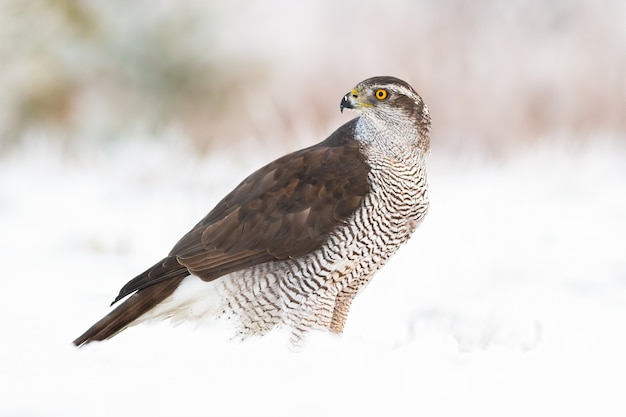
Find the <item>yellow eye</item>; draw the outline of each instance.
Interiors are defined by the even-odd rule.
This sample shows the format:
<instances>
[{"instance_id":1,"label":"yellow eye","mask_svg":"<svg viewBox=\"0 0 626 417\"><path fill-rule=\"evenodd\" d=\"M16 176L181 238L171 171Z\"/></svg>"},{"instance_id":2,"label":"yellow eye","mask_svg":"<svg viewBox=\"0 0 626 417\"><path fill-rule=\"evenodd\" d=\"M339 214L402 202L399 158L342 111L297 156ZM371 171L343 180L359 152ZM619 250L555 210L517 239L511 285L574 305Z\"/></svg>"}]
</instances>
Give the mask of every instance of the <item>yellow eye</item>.
<instances>
[{"instance_id":1,"label":"yellow eye","mask_svg":"<svg viewBox=\"0 0 626 417\"><path fill-rule=\"evenodd\" d=\"M375 93L375 97L379 100L383 100L386 99L388 94L386 90L382 89L378 89Z\"/></svg>"}]
</instances>

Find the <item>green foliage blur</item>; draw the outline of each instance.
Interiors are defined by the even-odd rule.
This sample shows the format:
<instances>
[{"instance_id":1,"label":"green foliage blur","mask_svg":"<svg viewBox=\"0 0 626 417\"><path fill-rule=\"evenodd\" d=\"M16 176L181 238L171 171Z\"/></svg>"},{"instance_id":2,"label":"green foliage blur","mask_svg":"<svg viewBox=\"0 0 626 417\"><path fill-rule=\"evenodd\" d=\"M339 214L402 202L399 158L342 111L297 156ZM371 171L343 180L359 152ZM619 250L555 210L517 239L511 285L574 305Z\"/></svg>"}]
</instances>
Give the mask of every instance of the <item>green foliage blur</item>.
<instances>
[{"instance_id":1,"label":"green foliage blur","mask_svg":"<svg viewBox=\"0 0 626 417\"><path fill-rule=\"evenodd\" d=\"M26 0L14 2L3 2L0 6L0 145L15 143L30 132L45 131L47 135L74 140L99 140L117 137L132 128L159 129L174 120L190 128L192 134L202 135L202 125L221 119L239 90L260 76L260 64L248 61L224 64L214 52L210 7L192 7L187 3L178 7L144 1L134 2L111 1L105 2L70 0Z\"/></svg>"},{"instance_id":2,"label":"green foliage blur","mask_svg":"<svg viewBox=\"0 0 626 417\"><path fill-rule=\"evenodd\" d=\"M433 120L433 146L447 145L458 152L466 148L498 149L559 136L568 142L591 141L598 135L626 138L626 3L620 0L499 1L495 0L394 0L387 2L364 0L251 1L139 0L128 2L120 0L0 0L0 149L41 133L51 140L87 143L124 138L139 130L155 136L173 125L201 149L251 139L265 141L268 145L298 141L297 146L321 139L349 117L338 113L339 98L357 82L374 75L394 75L410 82L428 103Z\"/></svg>"}]
</instances>

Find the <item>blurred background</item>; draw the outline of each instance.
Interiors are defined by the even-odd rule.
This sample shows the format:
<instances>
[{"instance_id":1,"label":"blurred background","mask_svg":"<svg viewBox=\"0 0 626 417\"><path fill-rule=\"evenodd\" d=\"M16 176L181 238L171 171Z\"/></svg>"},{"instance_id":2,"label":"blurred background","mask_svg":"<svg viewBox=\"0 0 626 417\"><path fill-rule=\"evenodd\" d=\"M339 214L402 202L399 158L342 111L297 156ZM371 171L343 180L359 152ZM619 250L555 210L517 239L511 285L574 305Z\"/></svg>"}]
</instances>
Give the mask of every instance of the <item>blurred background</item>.
<instances>
[{"instance_id":1,"label":"blurred background","mask_svg":"<svg viewBox=\"0 0 626 417\"><path fill-rule=\"evenodd\" d=\"M558 136L570 142L590 141L598 134L624 138L626 125L626 4L619 0L496 1L492 0L393 1L251 1L207 2L192 0L168 1L24 0L0 2L0 144L5 149L42 130L50 140L102 142L126 136L129 131L140 131L157 136L166 128L176 127L202 151L252 138L272 144L297 141L297 145L322 139L339 123L338 100L357 82L374 75L395 75L408 81L422 95L432 112L434 146L500 151L513 145Z\"/></svg>"},{"instance_id":2,"label":"blurred background","mask_svg":"<svg viewBox=\"0 0 626 417\"><path fill-rule=\"evenodd\" d=\"M227 1L171 0L0 0L0 295L0 416L254 416L339 415L624 416L626 275L626 2L622 0L395 0L379 1L301 0ZM339 112L340 98L357 83L374 75L394 75L407 81L423 96L432 117L432 152L428 162L430 212L417 232L354 302L342 338L322 334L301 352L291 352L279 334L241 345L229 340L232 333L163 324L131 328L105 343L77 350L69 343L104 314L120 287L157 260L247 174L284 153L319 142L356 114Z\"/></svg>"}]
</instances>

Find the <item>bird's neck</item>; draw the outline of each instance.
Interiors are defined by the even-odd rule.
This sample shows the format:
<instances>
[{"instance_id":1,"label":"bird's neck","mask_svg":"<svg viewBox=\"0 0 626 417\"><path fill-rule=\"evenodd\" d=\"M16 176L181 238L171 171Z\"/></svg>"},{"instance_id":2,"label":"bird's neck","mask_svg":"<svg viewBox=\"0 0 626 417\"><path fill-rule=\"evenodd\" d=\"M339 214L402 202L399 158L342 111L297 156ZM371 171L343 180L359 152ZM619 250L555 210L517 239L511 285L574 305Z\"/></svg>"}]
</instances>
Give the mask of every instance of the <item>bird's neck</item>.
<instances>
[{"instance_id":1,"label":"bird's neck","mask_svg":"<svg viewBox=\"0 0 626 417\"><path fill-rule=\"evenodd\" d=\"M391 120L387 120L376 116L362 115L357 121L355 128L356 138L363 144L377 153L398 160L410 160L421 159L429 153L429 131L420 132L413 121L401 118Z\"/></svg>"}]
</instances>

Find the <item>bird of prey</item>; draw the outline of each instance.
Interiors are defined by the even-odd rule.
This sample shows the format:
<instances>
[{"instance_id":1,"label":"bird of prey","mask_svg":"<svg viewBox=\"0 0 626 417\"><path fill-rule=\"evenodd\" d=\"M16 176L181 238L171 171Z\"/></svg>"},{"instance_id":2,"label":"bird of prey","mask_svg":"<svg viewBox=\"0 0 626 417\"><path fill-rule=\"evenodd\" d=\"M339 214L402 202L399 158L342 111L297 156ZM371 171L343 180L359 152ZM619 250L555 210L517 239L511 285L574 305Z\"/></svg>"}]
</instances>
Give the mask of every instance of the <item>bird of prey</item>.
<instances>
[{"instance_id":1,"label":"bird of prey","mask_svg":"<svg viewBox=\"0 0 626 417\"><path fill-rule=\"evenodd\" d=\"M341 99L340 110L353 109L359 115L343 125L322 142L279 158L248 176L176 244L167 256L127 283L112 304L125 300L73 342L77 346L110 338L129 326L151 319L187 320L223 317L234 322L238 336L262 335L277 327L288 327L293 342L297 343L311 329L323 329L342 334L351 303L372 277L409 238L427 213L428 203L425 162L430 146L430 115L422 99L408 83L394 77L382 76L363 80Z\"/></svg>"}]
</instances>

